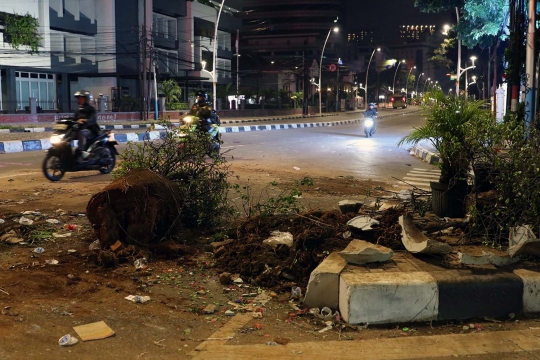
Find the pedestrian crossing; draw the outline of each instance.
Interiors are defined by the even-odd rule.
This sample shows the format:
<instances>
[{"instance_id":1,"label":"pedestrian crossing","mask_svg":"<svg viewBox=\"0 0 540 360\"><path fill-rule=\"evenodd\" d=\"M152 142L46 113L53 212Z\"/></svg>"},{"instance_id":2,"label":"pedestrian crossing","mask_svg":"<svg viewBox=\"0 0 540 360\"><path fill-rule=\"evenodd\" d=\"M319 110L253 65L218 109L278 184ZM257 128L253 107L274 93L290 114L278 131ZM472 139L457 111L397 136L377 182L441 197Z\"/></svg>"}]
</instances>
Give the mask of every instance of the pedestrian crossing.
<instances>
[{"instance_id":1,"label":"pedestrian crossing","mask_svg":"<svg viewBox=\"0 0 540 360\"><path fill-rule=\"evenodd\" d=\"M430 181L438 181L440 176L440 169L414 168L406 174L402 180L405 182L400 182L400 185L406 185L414 186L420 189L430 191Z\"/></svg>"}]
</instances>

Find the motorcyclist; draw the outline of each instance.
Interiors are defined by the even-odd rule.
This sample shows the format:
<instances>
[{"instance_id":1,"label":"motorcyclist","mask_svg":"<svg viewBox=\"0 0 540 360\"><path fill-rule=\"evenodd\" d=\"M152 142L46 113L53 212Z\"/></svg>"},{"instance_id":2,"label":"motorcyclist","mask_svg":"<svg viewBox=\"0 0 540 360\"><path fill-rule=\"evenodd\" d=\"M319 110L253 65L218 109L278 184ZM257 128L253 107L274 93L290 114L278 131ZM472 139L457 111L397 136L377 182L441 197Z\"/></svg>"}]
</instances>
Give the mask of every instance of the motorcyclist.
<instances>
[{"instance_id":1,"label":"motorcyclist","mask_svg":"<svg viewBox=\"0 0 540 360\"><path fill-rule=\"evenodd\" d=\"M211 124L212 112L212 108L210 104L208 104L208 94L204 90L200 90L196 92L197 102L193 105L188 115L190 116L194 116L198 118L199 124L204 130L209 131Z\"/></svg>"},{"instance_id":2,"label":"motorcyclist","mask_svg":"<svg viewBox=\"0 0 540 360\"><path fill-rule=\"evenodd\" d=\"M84 162L83 154L86 149L87 140L99 135L100 129L97 123L97 115L96 110L90 103L92 99L92 95L89 91L83 90L78 90L73 96L77 98L78 106L78 110L75 112L74 117L75 121L79 124L79 129L74 138L78 140L78 146L75 153L78 162Z\"/></svg>"},{"instance_id":3,"label":"motorcyclist","mask_svg":"<svg viewBox=\"0 0 540 360\"><path fill-rule=\"evenodd\" d=\"M364 113L364 117L371 117L375 121L378 116L378 112L376 108L374 103L370 103L368 108Z\"/></svg>"}]
</instances>

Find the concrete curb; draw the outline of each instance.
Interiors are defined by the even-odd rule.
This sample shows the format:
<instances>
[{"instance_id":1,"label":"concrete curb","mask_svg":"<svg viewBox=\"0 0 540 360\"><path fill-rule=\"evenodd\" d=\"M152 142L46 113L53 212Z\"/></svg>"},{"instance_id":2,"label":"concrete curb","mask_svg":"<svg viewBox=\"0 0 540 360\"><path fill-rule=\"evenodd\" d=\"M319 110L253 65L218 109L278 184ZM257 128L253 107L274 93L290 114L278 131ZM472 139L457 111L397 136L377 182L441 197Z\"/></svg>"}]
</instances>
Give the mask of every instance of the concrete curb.
<instances>
[{"instance_id":1,"label":"concrete curb","mask_svg":"<svg viewBox=\"0 0 540 360\"><path fill-rule=\"evenodd\" d=\"M410 154L415 156L430 164L435 164L439 162L439 157L438 153L437 153L432 150L427 149L420 144L418 144L413 146L410 150Z\"/></svg>"},{"instance_id":2,"label":"concrete curb","mask_svg":"<svg viewBox=\"0 0 540 360\"><path fill-rule=\"evenodd\" d=\"M345 120L326 122L288 124L251 125L247 126L235 126L219 127L219 133L235 133L259 131L280 130L306 128L327 127L332 126L352 124L361 122L360 118L359 120ZM0 142L0 153L10 153L45 150L51 148L50 139L40 139L38 140L22 140L4 141ZM143 133L129 133L115 134L115 138L119 143L134 142L140 142L147 139L154 140L160 138L164 132L156 131L151 131ZM113 129L126 129L121 125L114 125ZM164 128L156 124L155 128L159 130Z\"/></svg>"},{"instance_id":3,"label":"concrete curb","mask_svg":"<svg viewBox=\"0 0 540 360\"><path fill-rule=\"evenodd\" d=\"M378 324L412 322L438 320L464 320L484 317L507 318L510 313L530 315L540 313L540 269L482 269L478 268L450 270L420 266L399 259L395 259L397 267L382 264L379 268L344 265L336 256L329 256L314 270L308 284L304 302L306 306L321 308L335 303L337 295L328 293L338 289L337 297L340 313L345 320L352 324ZM331 307L333 311L339 308Z\"/></svg>"}]
</instances>

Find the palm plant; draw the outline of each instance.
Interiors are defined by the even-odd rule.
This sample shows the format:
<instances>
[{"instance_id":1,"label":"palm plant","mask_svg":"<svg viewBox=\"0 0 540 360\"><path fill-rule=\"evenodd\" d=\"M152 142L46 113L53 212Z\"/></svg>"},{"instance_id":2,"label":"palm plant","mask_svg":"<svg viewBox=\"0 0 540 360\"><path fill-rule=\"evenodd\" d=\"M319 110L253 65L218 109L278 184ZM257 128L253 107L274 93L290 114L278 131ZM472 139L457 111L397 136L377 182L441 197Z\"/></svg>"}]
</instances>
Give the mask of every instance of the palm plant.
<instances>
[{"instance_id":1,"label":"palm plant","mask_svg":"<svg viewBox=\"0 0 540 360\"><path fill-rule=\"evenodd\" d=\"M170 105L179 101L182 94L182 90L178 84L174 79L170 79L162 82L161 85L161 92L165 97L166 107L169 107Z\"/></svg>"}]
</instances>

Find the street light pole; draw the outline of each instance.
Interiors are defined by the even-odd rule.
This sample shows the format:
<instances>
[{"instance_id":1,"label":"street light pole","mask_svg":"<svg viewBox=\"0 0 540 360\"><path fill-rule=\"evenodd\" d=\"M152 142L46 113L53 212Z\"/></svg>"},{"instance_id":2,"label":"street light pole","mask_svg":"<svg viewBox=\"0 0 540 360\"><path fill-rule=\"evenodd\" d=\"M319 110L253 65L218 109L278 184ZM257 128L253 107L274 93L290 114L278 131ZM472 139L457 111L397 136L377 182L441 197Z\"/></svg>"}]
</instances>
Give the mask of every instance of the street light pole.
<instances>
[{"instance_id":1,"label":"street light pole","mask_svg":"<svg viewBox=\"0 0 540 360\"><path fill-rule=\"evenodd\" d=\"M217 53L216 55L217 49L217 42L218 26L220 17L225 0L222 0L220 7L218 11L215 27L213 46L213 69L211 75L212 73L213 87L213 109L217 110L216 100L216 67Z\"/></svg>"},{"instance_id":2,"label":"street light pole","mask_svg":"<svg viewBox=\"0 0 540 360\"><path fill-rule=\"evenodd\" d=\"M417 66L413 66L409 71L407 78L406 86L405 88L406 98L407 100L408 87L408 83L410 76L412 70L417 68L415 67ZM412 96L411 97L412 99Z\"/></svg>"},{"instance_id":3,"label":"street light pole","mask_svg":"<svg viewBox=\"0 0 540 360\"><path fill-rule=\"evenodd\" d=\"M423 88L422 94L423 93L424 95L425 91L426 83L431 80L430 79L429 77L424 83Z\"/></svg>"},{"instance_id":4,"label":"street light pole","mask_svg":"<svg viewBox=\"0 0 540 360\"><path fill-rule=\"evenodd\" d=\"M321 54L321 57L319 65L319 79L318 83L319 93L319 115L323 114L322 113L322 96L321 85L322 67L323 57L325 48L330 35L332 31L336 32L340 31L338 27L331 27L325 40Z\"/></svg>"},{"instance_id":5,"label":"street light pole","mask_svg":"<svg viewBox=\"0 0 540 360\"><path fill-rule=\"evenodd\" d=\"M392 90L393 94L395 94L395 81L396 77L399 67L402 63L405 63L405 60L401 60L403 61L399 62L396 68L396 70L394 76Z\"/></svg>"},{"instance_id":6,"label":"street light pole","mask_svg":"<svg viewBox=\"0 0 540 360\"><path fill-rule=\"evenodd\" d=\"M417 97L418 93L418 84L421 76L425 74L423 73L421 73L418 77L415 90L415 94Z\"/></svg>"},{"instance_id":7,"label":"street light pole","mask_svg":"<svg viewBox=\"0 0 540 360\"><path fill-rule=\"evenodd\" d=\"M375 48L377 49L374 49L371 55L370 59L368 63L368 67L366 69L366 73L365 90L364 109L367 109L367 105L368 95L367 90L368 92L368 75L370 64L374 55L376 51L380 51L380 48Z\"/></svg>"}]
</instances>

